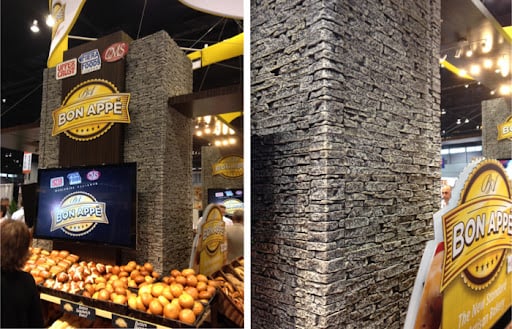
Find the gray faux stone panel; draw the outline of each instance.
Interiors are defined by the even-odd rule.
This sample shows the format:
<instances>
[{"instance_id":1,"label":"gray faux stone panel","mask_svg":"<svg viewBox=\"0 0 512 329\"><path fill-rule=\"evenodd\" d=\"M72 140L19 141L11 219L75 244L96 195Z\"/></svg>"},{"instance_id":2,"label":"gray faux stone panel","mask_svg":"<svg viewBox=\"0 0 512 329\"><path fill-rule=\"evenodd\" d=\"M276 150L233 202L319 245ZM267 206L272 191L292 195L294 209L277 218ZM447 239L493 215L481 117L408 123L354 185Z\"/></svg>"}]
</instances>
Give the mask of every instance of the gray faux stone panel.
<instances>
[{"instance_id":1,"label":"gray faux stone panel","mask_svg":"<svg viewBox=\"0 0 512 329\"><path fill-rule=\"evenodd\" d=\"M47 168L58 167L59 161L59 139L52 136L53 121L52 114L53 111L60 106L61 90L62 81L55 78L55 68L50 69L45 69L43 73L43 88L41 110L40 120L39 145L39 168ZM34 239L33 246L40 247L49 250L53 249L53 244L51 240L44 240Z\"/></svg>"},{"instance_id":2,"label":"gray faux stone panel","mask_svg":"<svg viewBox=\"0 0 512 329\"><path fill-rule=\"evenodd\" d=\"M253 2L251 8L251 93L252 305L252 328L402 328L413 282L426 241L433 237L432 214L437 211L440 170L439 74L437 57L440 41L440 2L399 2L281 1L264 0Z\"/></svg>"},{"instance_id":3,"label":"gray faux stone panel","mask_svg":"<svg viewBox=\"0 0 512 329\"><path fill-rule=\"evenodd\" d=\"M148 261L153 263L159 272L166 273L171 269L188 267L192 242L192 120L167 105L167 100L171 97L192 93L192 70L190 60L166 32L162 31L132 42L127 58L126 77L126 91L131 93L130 108L131 124L127 126L125 132L124 155L126 162L138 162L138 224L136 257L139 264Z\"/></svg>"},{"instance_id":4,"label":"gray faux stone panel","mask_svg":"<svg viewBox=\"0 0 512 329\"><path fill-rule=\"evenodd\" d=\"M498 134L498 125L506 122L508 118L512 116L512 106L511 102L499 97L498 99L487 100L482 102L482 140L483 156L487 158L500 159L512 159L512 139L497 140Z\"/></svg>"}]
</instances>

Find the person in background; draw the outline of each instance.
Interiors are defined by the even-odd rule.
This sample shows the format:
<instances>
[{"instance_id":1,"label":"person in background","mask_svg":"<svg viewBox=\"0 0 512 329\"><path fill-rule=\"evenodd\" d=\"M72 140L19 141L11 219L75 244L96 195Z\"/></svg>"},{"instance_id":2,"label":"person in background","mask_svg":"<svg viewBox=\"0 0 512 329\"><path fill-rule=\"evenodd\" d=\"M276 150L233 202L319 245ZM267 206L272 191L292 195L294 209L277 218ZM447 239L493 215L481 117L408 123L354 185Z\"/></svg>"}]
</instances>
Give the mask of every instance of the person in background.
<instances>
[{"instance_id":1,"label":"person in background","mask_svg":"<svg viewBox=\"0 0 512 329\"><path fill-rule=\"evenodd\" d=\"M233 224L231 225L226 225L226 232L228 251L228 255L227 259L229 263L230 262L235 259L236 259L244 254L244 235L243 214L243 210L236 210L233 214L232 218Z\"/></svg>"},{"instance_id":2,"label":"person in background","mask_svg":"<svg viewBox=\"0 0 512 329\"><path fill-rule=\"evenodd\" d=\"M19 208L11 215L11 219L13 220L20 221L24 223L25 223L25 218L23 204L23 200L24 199L20 198L19 203Z\"/></svg>"},{"instance_id":3,"label":"person in background","mask_svg":"<svg viewBox=\"0 0 512 329\"><path fill-rule=\"evenodd\" d=\"M8 210L7 206L6 206L2 204L1 206L0 204L0 223L1 223L8 218L7 214Z\"/></svg>"},{"instance_id":4,"label":"person in background","mask_svg":"<svg viewBox=\"0 0 512 329\"><path fill-rule=\"evenodd\" d=\"M451 198L451 186L449 185L443 185L441 189L441 198L442 196L441 204L441 208L444 208L448 203Z\"/></svg>"},{"instance_id":5,"label":"person in background","mask_svg":"<svg viewBox=\"0 0 512 329\"><path fill-rule=\"evenodd\" d=\"M0 201L0 205L2 206L6 205L5 206L8 208L10 204L10 202L9 198L5 197L2 197Z\"/></svg>"},{"instance_id":6,"label":"person in background","mask_svg":"<svg viewBox=\"0 0 512 329\"><path fill-rule=\"evenodd\" d=\"M44 323L41 303L38 291L34 280L31 274L21 270L29 256L29 248L31 241L31 236L28 228L23 222L7 219L0 225L1 241L1 325L2 328L12 327L23 328L40 328L44 327Z\"/></svg>"}]
</instances>

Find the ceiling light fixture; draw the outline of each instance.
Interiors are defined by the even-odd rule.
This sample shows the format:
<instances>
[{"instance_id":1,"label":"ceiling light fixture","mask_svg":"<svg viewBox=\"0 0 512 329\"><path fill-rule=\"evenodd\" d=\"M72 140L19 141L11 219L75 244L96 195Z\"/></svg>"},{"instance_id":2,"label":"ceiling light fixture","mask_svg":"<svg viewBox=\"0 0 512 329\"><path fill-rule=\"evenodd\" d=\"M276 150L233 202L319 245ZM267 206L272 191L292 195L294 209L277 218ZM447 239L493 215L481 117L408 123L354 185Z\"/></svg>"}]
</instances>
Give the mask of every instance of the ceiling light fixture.
<instances>
[{"instance_id":1,"label":"ceiling light fixture","mask_svg":"<svg viewBox=\"0 0 512 329\"><path fill-rule=\"evenodd\" d=\"M492 68L493 64L493 61L490 59L484 59L483 63L483 67L486 69L488 69Z\"/></svg>"},{"instance_id":2,"label":"ceiling light fixture","mask_svg":"<svg viewBox=\"0 0 512 329\"><path fill-rule=\"evenodd\" d=\"M456 122L457 125L460 125L461 124L461 120L459 117Z\"/></svg>"},{"instance_id":3,"label":"ceiling light fixture","mask_svg":"<svg viewBox=\"0 0 512 329\"><path fill-rule=\"evenodd\" d=\"M454 57L458 59L459 58L460 58L462 51L462 49L460 48L458 48L455 53Z\"/></svg>"},{"instance_id":4,"label":"ceiling light fixture","mask_svg":"<svg viewBox=\"0 0 512 329\"><path fill-rule=\"evenodd\" d=\"M464 123L468 124L466 123L469 123L469 119L467 117L464 122Z\"/></svg>"},{"instance_id":5,"label":"ceiling light fixture","mask_svg":"<svg viewBox=\"0 0 512 329\"><path fill-rule=\"evenodd\" d=\"M500 67L501 75L504 77L508 76L508 75L510 72L510 64L509 57L507 54L503 54L498 61L498 66Z\"/></svg>"},{"instance_id":6,"label":"ceiling light fixture","mask_svg":"<svg viewBox=\"0 0 512 329\"><path fill-rule=\"evenodd\" d=\"M38 21L36 20L34 20L32 26L31 25L30 30L34 33L38 33L40 30L38 25Z\"/></svg>"},{"instance_id":7,"label":"ceiling light fixture","mask_svg":"<svg viewBox=\"0 0 512 329\"><path fill-rule=\"evenodd\" d=\"M475 64L473 64L472 66L471 64L470 70L470 74L473 75L479 75L481 70L479 65Z\"/></svg>"},{"instance_id":8,"label":"ceiling light fixture","mask_svg":"<svg viewBox=\"0 0 512 329\"><path fill-rule=\"evenodd\" d=\"M51 14L49 14L48 16L47 14L46 21L46 25L50 27L53 27L55 23L55 20Z\"/></svg>"},{"instance_id":9,"label":"ceiling light fixture","mask_svg":"<svg viewBox=\"0 0 512 329\"><path fill-rule=\"evenodd\" d=\"M481 53L488 53L492 50L493 44L493 37L491 33L486 33L483 38L481 51L483 52Z\"/></svg>"},{"instance_id":10,"label":"ceiling light fixture","mask_svg":"<svg viewBox=\"0 0 512 329\"><path fill-rule=\"evenodd\" d=\"M509 95L511 92L511 87L508 85L502 85L501 87L500 85L499 93L502 95Z\"/></svg>"},{"instance_id":11,"label":"ceiling light fixture","mask_svg":"<svg viewBox=\"0 0 512 329\"><path fill-rule=\"evenodd\" d=\"M444 108L441 110L441 114L444 115L446 114L446 110Z\"/></svg>"}]
</instances>

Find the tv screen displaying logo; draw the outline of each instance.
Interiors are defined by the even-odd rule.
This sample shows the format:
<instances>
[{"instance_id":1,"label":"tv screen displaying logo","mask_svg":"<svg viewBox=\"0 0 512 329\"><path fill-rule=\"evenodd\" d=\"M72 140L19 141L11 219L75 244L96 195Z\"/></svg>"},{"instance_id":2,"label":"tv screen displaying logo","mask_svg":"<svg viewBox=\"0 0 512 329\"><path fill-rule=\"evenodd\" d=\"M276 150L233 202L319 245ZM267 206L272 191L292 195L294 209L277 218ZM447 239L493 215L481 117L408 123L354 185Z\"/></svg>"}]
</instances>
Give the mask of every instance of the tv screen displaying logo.
<instances>
[{"instance_id":1,"label":"tv screen displaying logo","mask_svg":"<svg viewBox=\"0 0 512 329\"><path fill-rule=\"evenodd\" d=\"M60 239L107 244L128 247L135 247L136 215L136 163L124 163L126 164L64 168L39 169L38 174L39 191L36 223L34 233L35 238Z\"/></svg>"},{"instance_id":2,"label":"tv screen displaying logo","mask_svg":"<svg viewBox=\"0 0 512 329\"><path fill-rule=\"evenodd\" d=\"M211 203L222 204L226 207L226 214L231 215L237 210L243 210L243 189L226 189L218 188L216 189L208 189L208 203L211 204Z\"/></svg>"}]
</instances>

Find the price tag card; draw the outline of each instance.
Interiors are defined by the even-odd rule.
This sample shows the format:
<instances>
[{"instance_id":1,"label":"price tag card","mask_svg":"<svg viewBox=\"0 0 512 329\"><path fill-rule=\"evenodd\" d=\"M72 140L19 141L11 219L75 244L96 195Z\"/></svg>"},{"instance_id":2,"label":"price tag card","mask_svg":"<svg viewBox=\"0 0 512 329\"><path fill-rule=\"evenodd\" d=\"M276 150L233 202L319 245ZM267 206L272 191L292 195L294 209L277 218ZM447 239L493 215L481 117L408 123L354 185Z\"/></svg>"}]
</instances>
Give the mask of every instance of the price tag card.
<instances>
[{"instance_id":1,"label":"price tag card","mask_svg":"<svg viewBox=\"0 0 512 329\"><path fill-rule=\"evenodd\" d=\"M112 323L115 328L157 328L156 325L143 322L134 319L122 317L115 314L112 314Z\"/></svg>"},{"instance_id":2,"label":"price tag card","mask_svg":"<svg viewBox=\"0 0 512 329\"><path fill-rule=\"evenodd\" d=\"M91 308L83 305L77 304L67 301L61 300L61 309L66 312L75 314L76 315L82 318L85 318L89 320L95 320L96 316L95 308Z\"/></svg>"}]
</instances>

